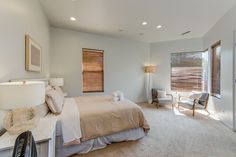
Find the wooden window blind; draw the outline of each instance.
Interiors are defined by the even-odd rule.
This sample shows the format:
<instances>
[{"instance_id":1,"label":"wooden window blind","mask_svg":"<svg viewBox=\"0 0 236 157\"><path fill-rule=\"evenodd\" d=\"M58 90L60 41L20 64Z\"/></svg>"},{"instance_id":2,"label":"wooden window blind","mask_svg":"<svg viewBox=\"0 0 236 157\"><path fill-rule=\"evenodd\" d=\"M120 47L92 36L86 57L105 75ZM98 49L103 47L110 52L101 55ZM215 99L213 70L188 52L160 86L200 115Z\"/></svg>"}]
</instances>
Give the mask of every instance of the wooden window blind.
<instances>
[{"instance_id":1,"label":"wooden window blind","mask_svg":"<svg viewBox=\"0 0 236 157\"><path fill-rule=\"evenodd\" d=\"M86 48L82 49L83 53L83 91L84 93L91 92L104 92L104 78L103 59L103 50L89 49L84 49Z\"/></svg>"},{"instance_id":2,"label":"wooden window blind","mask_svg":"<svg viewBox=\"0 0 236 157\"><path fill-rule=\"evenodd\" d=\"M220 80L221 62L220 64L221 60L221 41L218 42L212 46L212 68L211 85L211 91L212 95L217 97L220 98Z\"/></svg>"},{"instance_id":3,"label":"wooden window blind","mask_svg":"<svg viewBox=\"0 0 236 157\"><path fill-rule=\"evenodd\" d=\"M196 52L188 52L172 53L171 56L171 90L178 91L194 91L192 90L201 91L206 90L205 88L207 81L207 73L205 69L206 69L203 63L208 61L205 60L206 57L204 57L206 52L200 51Z\"/></svg>"}]
</instances>

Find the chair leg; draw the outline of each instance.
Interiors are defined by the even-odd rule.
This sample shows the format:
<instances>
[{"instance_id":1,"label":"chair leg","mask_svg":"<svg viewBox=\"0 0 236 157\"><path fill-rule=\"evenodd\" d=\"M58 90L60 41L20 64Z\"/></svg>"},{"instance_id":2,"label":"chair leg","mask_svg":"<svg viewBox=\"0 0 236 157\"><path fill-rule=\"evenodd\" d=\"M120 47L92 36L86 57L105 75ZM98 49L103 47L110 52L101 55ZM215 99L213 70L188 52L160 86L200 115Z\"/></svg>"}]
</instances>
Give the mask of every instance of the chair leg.
<instances>
[{"instance_id":1,"label":"chair leg","mask_svg":"<svg viewBox=\"0 0 236 157\"><path fill-rule=\"evenodd\" d=\"M205 109L208 114L209 116L210 114L210 112L206 109Z\"/></svg>"},{"instance_id":2,"label":"chair leg","mask_svg":"<svg viewBox=\"0 0 236 157\"><path fill-rule=\"evenodd\" d=\"M195 114L195 109L193 107L193 112L192 116L196 115Z\"/></svg>"},{"instance_id":3,"label":"chair leg","mask_svg":"<svg viewBox=\"0 0 236 157\"><path fill-rule=\"evenodd\" d=\"M172 102L172 109L174 109L174 104Z\"/></svg>"}]
</instances>

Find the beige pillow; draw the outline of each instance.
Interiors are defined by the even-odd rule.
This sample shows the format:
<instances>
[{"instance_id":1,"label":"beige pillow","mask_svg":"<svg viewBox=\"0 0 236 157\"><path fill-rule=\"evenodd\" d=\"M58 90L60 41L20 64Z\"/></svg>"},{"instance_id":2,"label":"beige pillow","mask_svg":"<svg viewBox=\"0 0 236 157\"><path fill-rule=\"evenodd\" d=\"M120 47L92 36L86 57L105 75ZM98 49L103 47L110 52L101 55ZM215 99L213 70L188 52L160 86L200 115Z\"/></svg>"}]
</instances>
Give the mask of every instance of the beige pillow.
<instances>
[{"instance_id":1,"label":"beige pillow","mask_svg":"<svg viewBox=\"0 0 236 157\"><path fill-rule=\"evenodd\" d=\"M12 120L13 124L18 124L22 122L22 121L26 121L31 119L33 116L31 112L28 112L30 111L26 108L18 108L20 109L16 109L11 111L12 113Z\"/></svg>"},{"instance_id":2,"label":"beige pillow","mask_svg":"<svg viewBox=\"0 0 236 157\"><path fill-rule=\"evenodd\" d=\"M166 97L166 91L158 90L157 89L158 97L158 98L162 98Z\"/></svg>"},{"instance_id":3,"label":"beige pillow","mask_svg":"<svg viewBox=\"0 0 236 157\"><path fill-rule=\"evenodd\" d=\"M49 108L52 112L56 114L60 114L63 108L64 101L64 97L63 93L55 89L51 89L53 90L48 90L46 93L46 102Z\"/></svg>"},{"instance_id":4,"label":"beige pillow","mask_svg":"<svg viewBox=\"0 0 236 157\"><path fill-rule=\"evenodd\" d=\"M8 112L4 118L4 126L9 133L12 134L18 134L30 129L36 127L37 123L38 125L39 118L36 113L36 111L32 108L19 108L21 109L16 109L9 112Z\"/></svg>"},{"instance_id":5,"label":"beige pillow","mask_svg":"<svg viewBox=\"0 0 236 157\"><path fill-rule=\"evenodd\" d=\"M46 92L52 89L52 86L48 85L45 89Z\"/></svg>"},{"instance_id":6,"label":"beige pillow","mask_svg":"<svg viewBox=\"0 0 236 157\"><path fill-rule=\"evenodd\" d=\"M42 104L35 107L36 112L37 116L38 114L40 118L44 117L48 114L49 110L48 105L45 103Z\"/></svg>"}]
</instances>

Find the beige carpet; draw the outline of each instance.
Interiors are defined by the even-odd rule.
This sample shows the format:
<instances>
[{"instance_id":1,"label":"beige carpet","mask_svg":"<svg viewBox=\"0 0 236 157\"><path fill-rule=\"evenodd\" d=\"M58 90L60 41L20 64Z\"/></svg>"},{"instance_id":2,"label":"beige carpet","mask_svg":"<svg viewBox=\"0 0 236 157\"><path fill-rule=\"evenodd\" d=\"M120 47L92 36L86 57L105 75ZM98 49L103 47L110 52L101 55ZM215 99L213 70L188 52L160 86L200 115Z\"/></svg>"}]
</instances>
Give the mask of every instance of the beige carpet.
<instances>
[{"instance_id":1,"label":"beige carpet","mask_svg":"<svg viewBox=\"0 0 236 157\"><path fill-rule=\"evenodd\" d=\"M142 139L138 141L132 142L125 142L112 144L107 147L103 149L91 152L87 154L81 155L76 155L72 157L236 157L236 133L233 132L218 121L213 119L208 116L197 113L195 117L192 117L190 111L183 111L184 115L177 112L177 110L172 110L169 108L161 107L157 110L154 106L147 104L142 104L143 109L146 117L151 127L151 129L147 136Z\"/></svg>"}]
</instances>

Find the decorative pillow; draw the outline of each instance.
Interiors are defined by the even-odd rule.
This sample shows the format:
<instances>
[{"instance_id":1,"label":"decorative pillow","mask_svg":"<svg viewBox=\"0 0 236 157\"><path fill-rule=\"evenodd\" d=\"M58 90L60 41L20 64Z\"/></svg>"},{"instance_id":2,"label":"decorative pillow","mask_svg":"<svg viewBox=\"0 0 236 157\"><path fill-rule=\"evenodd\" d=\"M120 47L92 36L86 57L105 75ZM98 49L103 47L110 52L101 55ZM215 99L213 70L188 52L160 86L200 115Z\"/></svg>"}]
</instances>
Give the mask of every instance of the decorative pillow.
<instances>
[{"instance_id":1,"label":"decorative pillow","mask_svg":"<svg viewBox=\"0 0 236 157\"><path fill-rule=\"evenodd\" d=\"M12 122L15 126L15 124L19 124L23 121L25 121L30 120L33 116L32 117L32 112L31 112L26 108L18 108L20 109L16 109L11 111L12 113Z\"/></svg>"},{"instance_id":2,"label":"decorative pillow","mask_svg":"<svg viewBox=\"0 0 236 157\"><path fill-rule=\"evenodd\" d=\"M49 110L48 105L45 103L42 104L35 107L36 113L40 118L44 117L48 114Z\"/></svg>"},{"instance_id":3,"label":"decorative pillow","mask_svg":"<svg viewBox=\"0 0 236 157\"><path fill-rule=\"evenodd\" d=\"M64 94L63 90L59 87L57 86L52 87L62 96L63 96L63 100L64 98Z\"/></svg>"},{"instance_id":4,"label":"decorative pillow","mask_svg":"<svg viewBox=\"0 0 236 157\"><path fill-rule=\"evenodd\" d=\"M162 98L166 97L166 91L158 90L157 89L158 97L158 98Z\"/></svg>"},{"instance_id":5,"label":"decorative pillow","mask_svg":"<svg viewBox=\"0 0 236 157\"><path fill-rule=\"evenodd\" d=\"M46 92L52 89L52 86L48 85L45 89Z\"/></svg>"},{"instance_id":6,"label":"decorative pillow","mask_svg":"<svg viewBox=\"0 0 236 157\"><path fill-rule=\"evenodd\" d=\"M54 89L50 89L52 90L48 90L46 93L46 102L49 108L52 112L56 114L60 114L62 110L64 102L64 97L63 93L58 91Z\"/></svg>"},{"instance_id":7,"label":"decorative pillow","mask_svg":"<svg viewBox=\"0 0 236 157\"><path fill-rule=\"evenodd\" d=\"M4 126L9 133L12 134L18 134L30 129L36 127L37 123L38 125L39 118L36 113L36 111L32 108L19 108L21 109L16 109L9 112L8 112L4 118Z\"/></svg>"}]
</instances>

